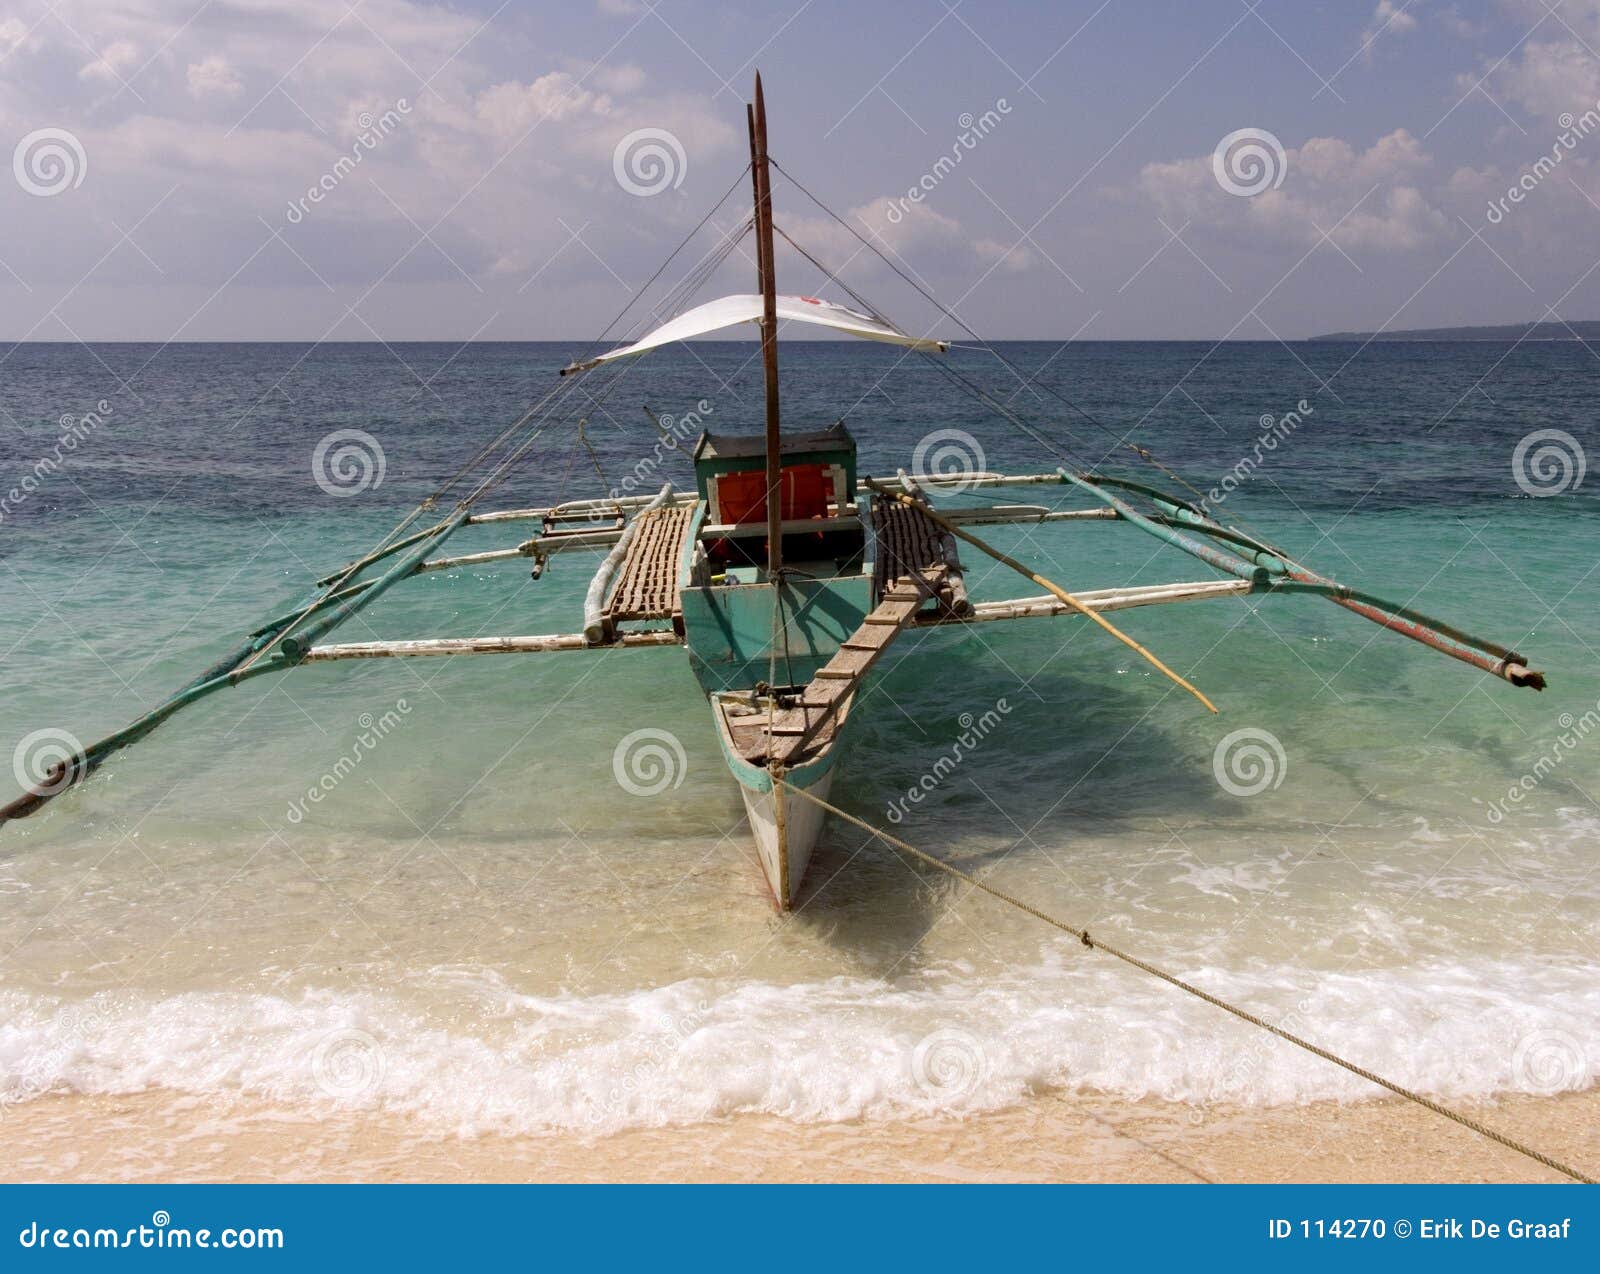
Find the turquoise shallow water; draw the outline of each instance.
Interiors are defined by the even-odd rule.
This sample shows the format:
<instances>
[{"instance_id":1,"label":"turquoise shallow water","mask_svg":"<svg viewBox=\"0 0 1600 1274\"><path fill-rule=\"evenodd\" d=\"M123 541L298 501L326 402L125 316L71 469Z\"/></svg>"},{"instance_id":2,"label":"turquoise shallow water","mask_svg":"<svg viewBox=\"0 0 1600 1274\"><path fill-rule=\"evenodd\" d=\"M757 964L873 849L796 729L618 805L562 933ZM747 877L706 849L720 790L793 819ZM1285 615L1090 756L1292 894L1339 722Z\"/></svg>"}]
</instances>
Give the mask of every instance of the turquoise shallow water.
<instances>
[{"instance_id":1,"label":"turquoise shallow water","mask_svg":"<svg viewBox=\"0 0 1600 1274\"><path fill-rule=\"evenodd\" d=\"M805 1119L967 1113L1056 1087L1264 1104L1367 1093L1364 1087L916 870L848 827L825 832L804 909L788 924L770 914L704 705L680 651L326 665L256 682L187 711L35 818L0 828L0 1096L150 1088L379 1109L438 1129L524 1131L688 1122L752 1110ZM1026 386L986 354L957 350L957 364L1080 456L1100 458L1107 440L1037 388L1050 384L1208 490L1302 399L1311 407L1222 508L1344 582L1401 599L1520 649L1551 678L1545 695L1515 690L1312 599L1211 602L1122 613L1117 622L1198 683L1223 709L1212 719L1116 644L1074 620L1038 621L908 637L860 709L865 724L833 798L878 823L986 711L999 721L897 824L897 833L1069 918L1432 1092L1466 1094L1590 1087L1600 1075L1600 771L1596 479L1538 498L1516 482L1515 451L1530 432L1559 428L1590 454L1600 359L1579 345L1011 345ZM380 534L432 484L541 391L576 346L15 346L0 363L7 490L74 428L78 442L0 517L0 744L59 729L88 740L133 718ZM785 345L785 413L793 428L849 420L868 472L890 472L938 430L971 434L988 468L1035 472L1050 458L927 370L874 346ZM653 445L643 406L734 432L754 428L761 402L751 344L705 343L643 363L587 426L595 457L566 439L533 457L493 502L523 506L613 483ZM515 563L414 580L341 631L340 639L574 630L591 561L573 554L535 582ZM1121 525L993 529L993 541L1076 589L1210 576L1203 567ZM367 430L383 451L382 483L335 498L314 481L313 450L335 429ZM618 784L616 750L639 728L672 736L670 784L650 797ZM1226 737L1252 730L1268 773L1227 769ZM463 531L453 552L515 544L527 524ZM1023 596L1035 588L974 562L976 596Z\"/></svg>"}]
</instances>

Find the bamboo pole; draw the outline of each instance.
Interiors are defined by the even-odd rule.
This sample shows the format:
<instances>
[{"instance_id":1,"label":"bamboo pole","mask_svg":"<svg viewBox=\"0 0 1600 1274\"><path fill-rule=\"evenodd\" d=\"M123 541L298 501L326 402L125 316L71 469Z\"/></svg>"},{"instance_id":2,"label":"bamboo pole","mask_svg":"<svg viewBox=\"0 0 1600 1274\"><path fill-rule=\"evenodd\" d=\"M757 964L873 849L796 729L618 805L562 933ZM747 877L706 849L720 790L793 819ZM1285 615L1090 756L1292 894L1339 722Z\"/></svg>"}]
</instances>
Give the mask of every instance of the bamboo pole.
<instances>
[{"instance_id":1,"label":"bamboo pole","mask_svg":"<svg viewBox=\"0 0 1600 1274\"><path fill-rule=\"evenodd\" d=\"M1056 470L1061 479L1090 493L1112 507L1124 518L1166 542L1225 572L1263 584L1269 579L1270 570L1260 565L1251 565L1235 555L1224 553L1173 528L1159 524L1138 511L1121 498L1064 468Z\"/></svg>"},{"instance_id":2,"label":"bamboo pole","mask_svg":"<svg viewBox=\"0 0 1600 1274\"><path fill-rule=\"evenodd\" d=\"M359 595L318 614L314 621L296 631L292 624L289 631L278 636L251 659L258 659L275 644L279 645L290 662L295 662L316 640L374 601L396 583L413 573L431 551L464 525L469 514L463 508L441 524L431 537L372 582L372 586ZM241 671L251 667L248 661Z\"/></svg>"},{"instance_id":3,"label":"bamboo pole","mask_svg":"<svg viewBox=\"0 0 1600 1274\"><path fill-rule=\"evenodd\" d=\"M1086 591L1075 594L1080 603L1098 612L1225 597L1243 596L1250 591L1249 582L1239 580L1220 580ZM975 603L972 615L966 619L940 614L918 617L912 626L927 627L955 624L1008 621L1015 619L1056 617L1079 612L1051 595Z\"/></svg>"},{"instance_id":4,"label":"bamboo pole","mask_svg":"<svg viewBox=\"0 0 1600 1274\"><path fill-rule=\"evenodd\" d=\"M955 535L1044 588L1058 599L1089 618L1119 641L1135 651L1172 681L1186 690L1213 713L1218 711L1215 705L1191 683L1172 670L1146 648L1105 619L1073 595L1050 580L956 525L937 511L917 503L908 496L885 488L870 477L864 480L868 487L886 498L895 500L917 509Z\"/></svg>"},{"instance_id":5,"label":"bamboo pole","mask_svg":"<svg viewBox=\"0 0 1600 1274\"><path fill-rule=\"evenodd\" d=\"M462 655L545 653L549 652L674 646L683 644L683 639L668 630L626 633L613 642L600 647L592 644L583 633L404 640L332 644L310 648L303 657L303 663L362 658L408 657L436 657Z\"/></svg>"}]
</instances>

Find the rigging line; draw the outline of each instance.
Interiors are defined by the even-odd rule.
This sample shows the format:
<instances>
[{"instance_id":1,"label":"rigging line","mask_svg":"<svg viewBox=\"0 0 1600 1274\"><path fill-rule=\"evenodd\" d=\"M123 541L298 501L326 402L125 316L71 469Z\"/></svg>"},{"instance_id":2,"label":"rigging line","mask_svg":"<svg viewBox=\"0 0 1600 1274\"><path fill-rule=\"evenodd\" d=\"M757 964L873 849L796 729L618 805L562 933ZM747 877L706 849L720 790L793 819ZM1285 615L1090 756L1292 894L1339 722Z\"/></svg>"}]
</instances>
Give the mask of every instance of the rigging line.
<instances>
[{"instance_id":1,"label":"rigging line","mask_svg":"<svg viewBox=\"0 0 1600 1274\"><path fill-rule=\"evenodd\" d=\"M485 444L398 523L370 550L368 556L387 547L456 485L547 407L557 402L571 386L559 383L531 405L513 422ZM717 202L684 237L641 288L637 290L618 314L590 344L589 354L605 339L606 335L668 267L682 250L737 189L748 170L748 165L735 179ZM247 669L275 647L282 637L309 615L334 591L343 586L360 568L354 562L323 593L241 665L239 672ZM468 507L494 485L481 485L457 505L458 509ZM528 448L524 447L512 451L511 460L520 457ZM542 430L542 426L532 431L535 438Z\"/></svg>"},{"instance_id":2,"label":"rigging line","mask_svg":"<svg viewBox=\"0 0 1600 1274\"><path fill-rule=\"evenodd\" d=\"M606 340L612 328L623 319L631 308L658 279L680 252L722 206L742 182L749 169L748 162L714 206L705 214L679 243L646 282L638 288L619 312L590 343L582 358L574 361L583 361L592 355L594 350L601 342Z\"/></svg>"},{"instance_id":3,"label":"rigging line","mask_svg":"<svg viewBox=\"0 0 1600 1274\"><path fill-rule=\"evenodd\" d=\"M522 445L505 458L481 483L468 499L475 500L501 484L509 474L512 468L530 449L546 425L541 425L539 430ZM629 363L624 365L611 376L598 395L590 395L591 410L598 409L633 368L636 363ZM556 427L564 425L571 419L571 415L556 423Z\"/></svg>"},{"instance_id":4,"label":"rigging line","mask_svg":"<svg viewBox=\"0 0 1600 1274\"><path fill-rule=\"evenodd\" d=\"M1029 383L1011 363L963 320L875 245L829 207L773 158L772 164L794 185L814 203L889 267L893 272L1004 364L1025 384ZM1087 420L1115 438L1116 432L1065 395L1042 386ZM1136 451L1147 459L1151 459L1145 451L1119 438L1120 443Z\"/></svg>"},{"instance_id":5,"label":"rigging line","mask_svg":"<svg viewBox=\"0 0 1600 1274\"><path fill-rule=\"evenodd\" d=\"M587 416L579 418L577 429L577 439L587 451L602 486L609 486L608 481L602 467L598 454L586 434Z\"/></svg>"},{"instance_id":6,"label":"rigging line","mask_svg":"<svg viewBox=\"0 0 1600 1274\"><path fill-rule=\"evenodd\" d=\"M249 656L235 671L241 674L269 653L296 627L360 571L366 560L390 546L415 521L434 506L455 485L481 464L497 448L506 443L541 411L559 401L571 388L570 383L557 383L502 431L483 445L383 536L364 558L358 558L332 579L328 586L260 648ZM456 510L467 508L481 493L480 489L457 502ZM541 427L533 431L536 437Z\"/></svg>"},{"instance_id":7,"label":"rigging line","mask_svg":"<svg viewBox=\"0 0 1600 1274\"><path fill-rule=\"evenodd\" d=\"M840 273L831 269L792 238L774 221L773 229L787 243L823 274L827 280L836 284L873 317L886 325L899 331L899 327L845 280Z\"/></svg>"},{"instance_id":8,"label":"rigging line","mask_svg":"<svg viewBox=\"0 0 1600 1274\"><path fill-rule=\"evenodd\" d=\"M919 861L956 878L1076 938L1084 946L1102 951L1281 1039L1400 1096L1582 1184L1598 1184L1589 1175L1396 1082L1387 1079L1257 1015L1208 992L1155 965L1091 936L1088 931L1056 918L980 880L976 876L875 827L776 775L774 781Z\"/></svg>"},{"instance_id":9,"label":"rigging line","mask_svg":"<svg viewBox=\"0 0 1600 1274\"><path fill-rule=\"evenodd\" d=\"M692 297L728 258L754 227L754 220L752 216L726 232L668 293L655 308L652 316L641 320L632 330L636 331L649 322L660 323L664 314L669 319L676 316Z\"/></svg>"},{"instance_id":10,"label":"rigging line","mask_svg":"<svg viewBox=\"0 0 1600 1274\"><path fill-rule=\"evenodd\" d=\"M1130 450L1203 502L1206 495L1147 448L1133 442L1126 435L1118 433L1063 393L1043 381L1028 380L1010 361L879 249L795 178L775 158L770 161L796 188L886 264L898 276L943 313L953 320L979 344L979 348L991 354L1026 386L1035 384L1115 440L1119 448ZM1245 519L1235 514L1238 529L1256 534ZM1292 560L1261 536L1255 535L1286 560Z\"/></svg>"},{"instance_id":11,"label":"rigging line","mask_svg":"<svg viewBox=\"0 0 1600 1274\"><path fill-rule=\"evenodd\" d=\"M866 298L850 286L837 271L833 271L774 224L774 229L798 252L833 282L837 283L850 297L869 311L873 316L896 330L901 330ZM1082 459L1056 446L1050 446L1050 451L1081 469L1085 467ZM925 351L920 351L947 375L957 374L941 361ZM975 393L982 393L971 382L967 382L968 388ZM1076 435L1061 426L1076 441ZM987 405L989 400L979 399ZM996 410L1001 410L996 403Z\"/></svg>"},{"instance_id":12,"label":"rigging line","mask_svg":"<svg viewBox=\"0 0 1600 1274\"><path fill-rule=\"evenodd\" d=\"M880 259L899 277L954 322L1006 367L1024 386L1036 383L1022 376L1020 370L951 310L869 240L836 213L773 159L772 164L794 185L814 203ZM1121 435L1063 393L1042 382L1037 382L1041 388L1117 441L1118 446L1132 451L1193 492L1200 494L1178 474L1163 463L1146 448L1132 442L1125 435Z\"/></svg>"},{"instance_id":13,"label":"rigging line","mask_svg":"<svg viewBox=\"0 0 1600 1274\"><path fill-rule=\"evenodd\" d=\"M1094 465L1031 426L1007 405L1000 402L956 369L926 351L916 351L948 379L971 395L981 404L989 407L998 415L1029 436L1049 453L1068 461L1082 473L1092 473ZM1078 441L1069 429L1068 434Z\"/></svg>"}]
</instances>

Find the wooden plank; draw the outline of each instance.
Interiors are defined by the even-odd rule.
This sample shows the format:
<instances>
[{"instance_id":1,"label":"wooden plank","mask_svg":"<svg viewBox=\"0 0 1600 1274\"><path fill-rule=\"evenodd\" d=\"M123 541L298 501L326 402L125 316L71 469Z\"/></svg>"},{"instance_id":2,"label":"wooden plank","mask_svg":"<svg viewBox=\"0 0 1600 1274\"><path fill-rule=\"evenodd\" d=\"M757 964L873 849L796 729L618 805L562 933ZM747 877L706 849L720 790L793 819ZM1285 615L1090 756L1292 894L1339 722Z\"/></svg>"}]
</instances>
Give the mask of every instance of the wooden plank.
<instances>
[{"instance_id":1,"label":"wooden plank","mask_svg":"<svg viewBox=\"0 0 1600 1274\"><path fill-rule=\"evenodd\" d=\"M891 643L917 615L924 597L938 592L947 569L943 564L933 567L916 585L896 584L895 595L880 602L828 663L817 671L811 684L802 693L802 708L786 710L780 731L777 719L772 722L773 729L766 737L768 756L790 765L811 745L829 740L840 710ZM808 710L816 703L821 707L815 718ZM797 734L790 729L798 723L801 728Z\"/></svg>"}]
</instances>

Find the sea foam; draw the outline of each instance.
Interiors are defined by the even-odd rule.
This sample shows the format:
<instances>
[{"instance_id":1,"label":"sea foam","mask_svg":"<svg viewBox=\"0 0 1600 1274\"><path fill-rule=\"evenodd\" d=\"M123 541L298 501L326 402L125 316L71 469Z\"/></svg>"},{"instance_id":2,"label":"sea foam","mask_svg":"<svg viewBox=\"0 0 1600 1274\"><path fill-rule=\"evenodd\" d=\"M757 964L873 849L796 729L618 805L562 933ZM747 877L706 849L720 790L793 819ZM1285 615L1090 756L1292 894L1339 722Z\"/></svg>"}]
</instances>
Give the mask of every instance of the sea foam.
<instances>
[{"instance_id":1,"label":"sea foam","mask_svg":"<svg viewBox=\"0 0 1600 1274\"><path fill-rule=\"evenodd\" d=\"M892 982L854 977L791 984L699 978L630 993L539 996L521 993L495 973L455 969L429 972L390 992L310 991L292 996L193 991L159 998L109 993L76 1002L0 991L0 1102L28 1101L50 1092L122 1094L149 1089L252 1098L299 1109L368 1109L403 1114L439 1131L520 1133L680 1125L754 1112L805 1122L963 1115L1010 1106L1043 1091L1077 1091L1193 1103L1221 1101L1256 1107L1379 1095L1371 1084L1110 960L1073 956L994 977L944 969ZM1537 961L1481 960L1333 974L1287 969L1234 972L1196 966L1182 976L1400 1083L1447 1098L1579 1090L1600 1081L1600 966Z\"/></svg>"}]
</instances>

